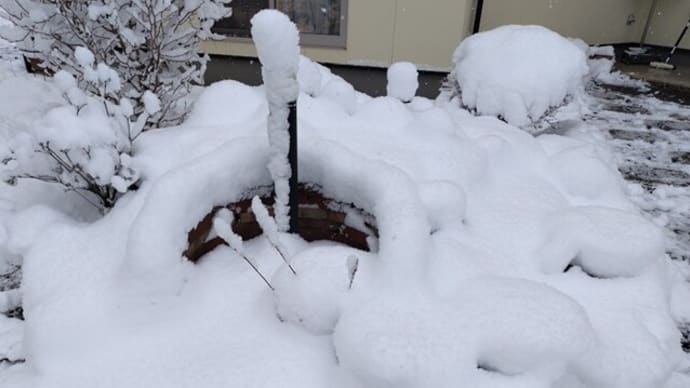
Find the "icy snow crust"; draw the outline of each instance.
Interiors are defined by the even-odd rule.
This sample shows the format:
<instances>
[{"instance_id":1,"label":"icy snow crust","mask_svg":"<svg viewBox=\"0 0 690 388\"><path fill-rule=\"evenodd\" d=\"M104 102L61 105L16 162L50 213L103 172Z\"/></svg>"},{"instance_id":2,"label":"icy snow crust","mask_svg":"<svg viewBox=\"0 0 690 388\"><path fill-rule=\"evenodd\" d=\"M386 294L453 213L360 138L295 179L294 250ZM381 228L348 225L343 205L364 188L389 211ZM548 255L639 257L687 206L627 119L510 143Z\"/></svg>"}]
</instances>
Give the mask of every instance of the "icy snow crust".
<instances>
[{"instance_id":1,"label":"icy snow crust","mask_svg":"<svg viewBox=\"0 0 690 388\"><path fill-rule=\"evenodd\" d=\"M551 107L561 105L567 96L576 96L583 91L584 81L588 73L587 58L584 51L573 42L541 26L527 26L509 25L473 35L462 41L453 55L454 68L453 73L461 90L462 102L465 106L475 110L480 114L500 116L513 125L524 126L540 118Z\"/></svg>"},{"instance_id":2,"label":"icy snow crust","mask_svg":"<svg viewBox=\"0 0 690 388\"><path fill-rule=\"evenodd\" d=\"M608 163L609 152L586 140L550 135L534 137L493 117L474 117L456 104L414 98L408 105L393 97L369 98L315 63L300 58L300 178L320 187L326 196L361 207L376 217L379 249L366 252L328 242L310 243L284 233L279 237L298 275L294 276L264 236L244 243L241 252L269 278L276 290L273 294L232 248L220 247L193 266L182 258L188 233L211 208L245 198L273 181L266 164L273 156L266 129L268 108L264 90L225 80L206 89L186 125L144 133L137 142L134 161L144 177L141 189L128 193L107 216L92 224L79 223L46 208L0 207L0 238L24 258L23 301L26 320L22 350L28 364L0 373L1 387L344 387L481 387L652 388L670 386L671 373L684 367L678 332L669 311L669 295L679 280L664 258L664 242L657 227L647 221L625 197L620 176ZM18 328L3 338L17 341ZM14 217L28 211L29 218Z\"/></svg>"}]
</instances>

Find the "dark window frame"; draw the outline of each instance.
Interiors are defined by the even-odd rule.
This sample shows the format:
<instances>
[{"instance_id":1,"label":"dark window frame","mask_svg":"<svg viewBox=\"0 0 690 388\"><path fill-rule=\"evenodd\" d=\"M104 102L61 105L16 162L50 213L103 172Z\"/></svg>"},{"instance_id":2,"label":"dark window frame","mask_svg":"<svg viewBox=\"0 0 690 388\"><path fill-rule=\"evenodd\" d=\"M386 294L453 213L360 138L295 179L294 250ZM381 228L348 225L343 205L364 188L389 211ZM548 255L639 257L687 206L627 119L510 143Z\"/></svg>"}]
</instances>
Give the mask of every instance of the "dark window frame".
<instances>
[{"instance_id":1,"label":"dark window frame","mask_svg":"<svg viewBox=\"0 0 690 388\"><path fill-rule=\"evenodd\" d=\"M300 32L300 41L301 45L309 47L318 47L340 49L347 49L347 43L348 6L348 0L340 0L340 15L339 34L335 35L317 34ZM219 26L212 29L217 34L226 35L225 40L239 42L251 42L251 38L249 33L246 29L230 28ZM268 9L276 9L276 0L268 0Z\"/></svg>"}]
</instances>

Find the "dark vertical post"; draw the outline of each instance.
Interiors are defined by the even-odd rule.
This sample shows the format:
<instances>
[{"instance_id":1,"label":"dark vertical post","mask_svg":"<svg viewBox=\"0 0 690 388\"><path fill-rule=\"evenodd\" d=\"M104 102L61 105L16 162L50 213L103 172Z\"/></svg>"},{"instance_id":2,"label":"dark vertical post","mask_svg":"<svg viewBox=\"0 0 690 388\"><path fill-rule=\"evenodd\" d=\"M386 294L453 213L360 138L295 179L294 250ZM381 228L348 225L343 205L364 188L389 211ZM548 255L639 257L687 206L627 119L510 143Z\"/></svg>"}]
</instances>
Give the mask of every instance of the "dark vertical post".
<instances>
[{"instance_id":1,"label":"dark vertical post","mask_svg":"<svg viewBox=\"0 0 690 388\"><path fill-rule=\"evenodd\" d=\"M483 7L483 0L477 0L476 3L475 15L474 16L473 34L479 32L480 27L481 23Z\"/></svg>"},{"instance_id":2,"label":"dark vertical post","mask_svg":"<svg viewBox=\"0 0 690 388\"><path fill-rule=\"evenodd\" d=\"M289 115L288 117L290 142L289 147L288 160L291 167L291 174L289 182L290 190L289 198L290 230L291 233L298 233L299 200L298 185L298 143L297 120L297 105L296 101L289 104Z\"/></svg>"}]
</instances>

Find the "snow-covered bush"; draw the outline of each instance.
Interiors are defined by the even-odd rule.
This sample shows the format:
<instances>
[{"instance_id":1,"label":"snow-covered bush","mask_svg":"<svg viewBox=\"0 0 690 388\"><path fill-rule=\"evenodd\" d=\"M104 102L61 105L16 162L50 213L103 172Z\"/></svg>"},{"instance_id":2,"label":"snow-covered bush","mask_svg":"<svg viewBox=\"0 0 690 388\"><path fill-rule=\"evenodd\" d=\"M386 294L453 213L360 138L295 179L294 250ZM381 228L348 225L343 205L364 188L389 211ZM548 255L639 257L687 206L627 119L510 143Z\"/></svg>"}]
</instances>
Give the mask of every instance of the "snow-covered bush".
<instances>
[{"instance_id":1,"label":"snow-covered bush","mask_svg":"<svg viewBox=\"0 0 690 388\"><path fill-rule=\"evenodd\" d=\"M138 180L139 175L130 164L133 141L146 129L180 123L191 107L189 98L193 87L201 82L208 57L198 55L197 50L201 40L214 37L210 30L214 22L228 14L227 0L200 1L196 0L77 1L19 0L0 0L0 8L14 25L0 28L0 37L13 42L27 57L39 59L43 66L55 74L54 83L65 101L25 131L16 131L11 142L0 149L1 178L12 184L22 177L60 184L67 190L76 192L101 209L112 207L118 198Z\"/></svg>"},{"instance_id":2,"label":"snow-covered bush","mask_svg":"<svg viewBox=\"0 0 690 388\"><path fill-rule=\"evenodd\" d=\"M519 126L525 126L539 119L551 107L561 104L566 97L581 94L588 71L587 58L584 52L573 42L543 27L530 25L526 26L510 25L473 35L463 40L454 53L453 58L454 67L451 73L453 88L457 88L463 105L483 115L493 115L502 117L508 123Z\"/></svg>"},{"instance_id":3,"label":"snow-covered bush","mask_svg":"<svg viewBox=\"0 0 690 388\"><path fill-rule=\"evenodd\" d=\"M134 124L128 118L132 112L132 107L127 98L115 103L112 99L122 86L116 72L103 63L93 64L94 56L85 48L79 47L74 51L85 78L78 80L65 71L59 71L48 85L52 88L47 93L62 94L63 102L47 111L45 116L38 118L24 130L17 129L11 134L7 143L0 145L0 179L13 185L20 179L33 179L61 185L66 191L73 191L101 210L111 208L119 197L140 179L137 171L130 165ZM78 85L80 81L100 93L99 97L86 95ZM4 86L11 87L11 83L3 82ZM147 109L153 110L148 102Z\"/></svg>"},{"instance_id":4,"label":"snow-covered bush","mask_svg":"<svg viewBox=\"0 0 690 388\"><path fill-rule=\"evenodd\" d=\"M188 98L194 84L201 84L208 56L198 56L197 49L201 41L214 37L210 30L215 21L227 15L230 9L225 6L231 0L136 0L132 1L116 0L79 1L57 0L0 0L0 6L14 26L0 29L0 37L15 43L26 56L39 59L46 68L55 72L63 69L77 78L79 88L90 94L101 96L114 103L127 98L132 107L130 116L146 128L178 124L190 109ZM102 77L101 68L119 76L119 88L113 82L103 91L92 83L94 77ZM81 65L87 59L98 64L97 74ZM93 54L93 59L81 56L76 50L82 46ZM160 99L157 103L159 109L149 111L154 95Z\"/></svg>"}]
</instances>

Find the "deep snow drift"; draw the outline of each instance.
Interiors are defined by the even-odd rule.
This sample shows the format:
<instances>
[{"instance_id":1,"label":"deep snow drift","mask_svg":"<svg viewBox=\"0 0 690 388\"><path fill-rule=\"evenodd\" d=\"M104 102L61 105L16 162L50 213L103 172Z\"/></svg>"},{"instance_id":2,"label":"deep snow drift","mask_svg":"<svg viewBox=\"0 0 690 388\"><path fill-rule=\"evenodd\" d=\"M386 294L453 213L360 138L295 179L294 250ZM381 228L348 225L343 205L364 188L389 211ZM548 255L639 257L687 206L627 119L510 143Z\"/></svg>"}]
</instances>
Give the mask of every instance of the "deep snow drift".
<instances>
[{"instance_id":1,"label":"deep snow drift","mask_svg":"<svg viewBox=\"0 0 690 388\"><path fill-rule=\"evenodd\" d=\"M476 117L459 107L459 100L412 98L408 104L393 96L374 98L355 92L351 85L308 59L299 59L300 178L320 187L325 196L358 206L375 217L378 234L370 253L329 242L308 243L294 235L278 235L297 274L292 274L265 236L243 243L240 250L273 284L273 293L233 248L221 246L194 265L183 258L188 233L213 207L252 197L253 190L273 182L267 166L272 154L266 129L268 108L265 90L226 80L207 87L185 125L144 133L136 142L133 162L144 177L140 189L127 194L107 216L91 224L74 220L68 208L27 207L20 197L24 186L0 189L7 206L3 209L1 246L24 264L22 291L26 322L21 350L28 362L0 372L1 387L344 387L480 387L647 388L687 386L688 378L678 373L690 365L680 348L675 319L685 318L673 302L687 295L687 286L664 254L665 242L659 228L643 217L627 196L626 186L611 161L610 151L588 136L530 135L493 117ZM5 80L0 83L0 100L12 92L18 102L35 97L36 88L11 89ZM22 76L10 82L43 85L42 93L51 94L51 81ZM39 101L33 114L39 119L44 107ZM221 226L218 233L233 239ZM221 212L217 222L230 219Z\"/></svg>"}]
</instances>

